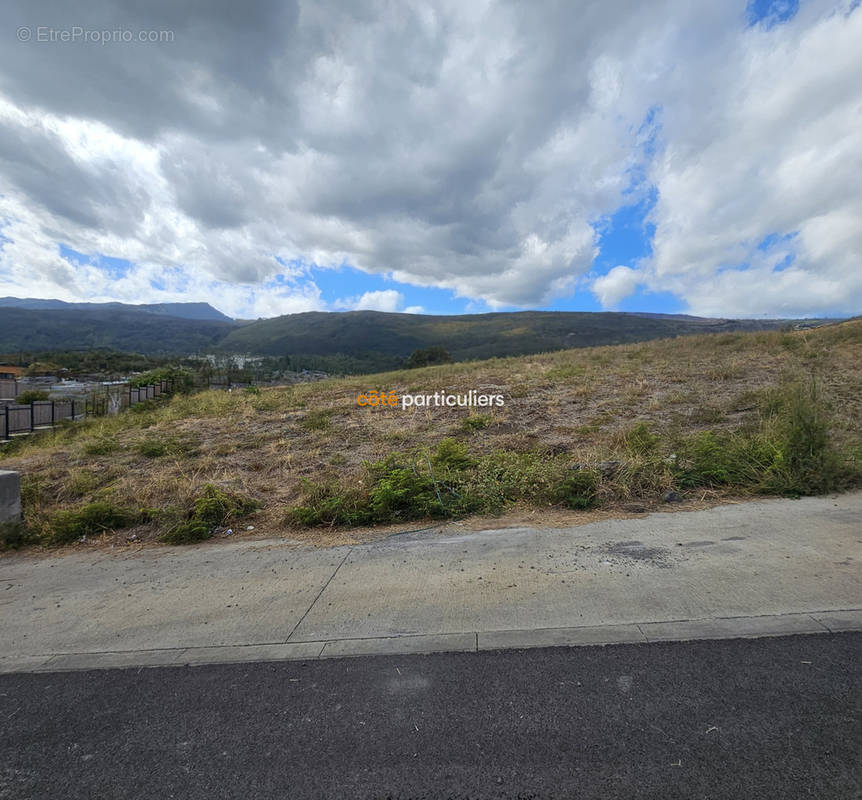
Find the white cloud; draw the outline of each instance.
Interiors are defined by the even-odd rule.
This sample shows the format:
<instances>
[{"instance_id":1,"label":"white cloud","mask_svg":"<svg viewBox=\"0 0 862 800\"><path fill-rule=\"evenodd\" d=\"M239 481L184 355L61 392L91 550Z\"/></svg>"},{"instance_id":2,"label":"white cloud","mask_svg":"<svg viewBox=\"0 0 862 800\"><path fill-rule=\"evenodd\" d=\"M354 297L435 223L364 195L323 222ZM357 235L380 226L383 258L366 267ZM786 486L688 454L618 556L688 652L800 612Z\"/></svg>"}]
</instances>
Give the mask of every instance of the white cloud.
<instances>
[{"instance_id":1,"label":"white cloud","mask_svg":"<svg viewBox=\"0 0 862 800\"><path fill-rule=\"evenodd\" d=\"M402 293L396 290L378 290L376 291L368 291L359 296L344 298L335 301L332 305L334 310L370 310L388 312L397 312L415 314L426 313L421 305L413 305L403 308L404 298Z\"/></svg>"},{"instance_id":2,"label":"white cloud","mask_svg":"<svg viewBox=\"0 0 862 800\"><path fill-rule=\"evenodd\" d=\"M604 308L615 308L624 299L633 293L641 282L641 277L638 272L626 266L619 265L614 267L606 274L595 279L592 284L592 290Z\"/></svg>"},{"instance_id":3,"label":"white cloud","mask_svg":"<svg viewBox=\"0 0 862 800\"><path fill-rule=\"evenodd\" d=\"M831 9L831 3L804 3L797 18L776 27L755 27L733 38L725 61L718 65L708 55L689 59L685 74L656 89L663 100L663 151L653 163L649 175L659 192L652 219L656 226L653 260L643 266L652 287L673 290L686 299L694 314L793 315L859 309L862 304L862 225L862 197L857 182L862 170L862 98L858 77L862 72L862 13ZM764 251L759 245L771 235L795 235L786 243ZM793 268L784 268L789 255L793 257ZM750 269L733 269L750 262Z\"/></svg>"},{"instance_id":4,"label":"white cloud","mask_svg":"<svg viewBox=\"0 0 862 800\"><path fill-rule=\"evenodd\" d=\"M338 300L333 306L338 309L357 310L371 310L389 312L395 312L400 310L404 300L403 294L396 290L379 290L365 292L360 296Z\"/></svg>"},{"instance_id":5,"label":"white cloud","mask_svg":"<svg viewBox=\"0 0 862 800\"><path fill-rule=\"evenodd\" d=\"M415 285L444 287L489 307L536 306L567 292L593 268L596 222L655 185L658 199L650 219L656 230L652 257L615 270L592 284L603 303L616 304L641 281L648 290L676 292L693 312L727 315L816 313L862 307L862 200L857 176L862 173L862 47L862 11L847 0L810 0L786 23L745 28L745 2L691 4L686 0L639 4L613 0L590 7L565 3L534 10L513 3L438 3L362 8L325 2L211 8L203 18L174 3L145 11L126 0L105 0L97 14L59 4L47 10L22 1L10 4L7 25L94 25L175 30L174 44L142 47L18 45L0 49L0 245L0 293L80 299L206 299L229 313L254 316L326 307L312 281L281 266L296 261L334 267L345 263ZM134 267L117 279L95 263L72 269L58 253L61 242L80 252L129 259ZM388 310L404 305L398 291L368 292L352 300ZM656 108L655 148L645 150L643 122ZM765 250L758 245L775 233L781 243ZM646 181L626 194L637 174Z\"/></svg>"}]
</instances>

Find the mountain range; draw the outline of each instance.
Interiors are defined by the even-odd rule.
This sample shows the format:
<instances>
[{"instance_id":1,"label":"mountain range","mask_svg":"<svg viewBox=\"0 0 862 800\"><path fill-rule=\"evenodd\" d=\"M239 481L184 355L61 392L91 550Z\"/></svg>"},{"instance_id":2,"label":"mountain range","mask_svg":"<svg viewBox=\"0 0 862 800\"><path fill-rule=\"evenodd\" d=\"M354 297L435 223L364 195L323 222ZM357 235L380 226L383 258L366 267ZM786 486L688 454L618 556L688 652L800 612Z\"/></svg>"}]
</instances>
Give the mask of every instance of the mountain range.
<instances>
[{"instance_id":1,"label":"mountain range","mask_svg":"<svg viewBox=\"0 0 862 800\"><path fill-rule=\"evenodd\" d=\"M83 310L96 311L107 310L124 311L129 310L152 314L198 320L217 320L229 322L233 320L207 303L199 302L148 304L135 305L112 302L101 303L83 302L69 302L53 299L7 297L0 298L0 308L5 307L38 310Z\"/></svg>"},{"instance_id":2,"label":"mountain range","mask_svg":"<svg viewBox=\"0 0 862 800\"><path fill-rule=\"evenodd\" d=\"M144 305L113 303L67 303L56 300L0 298L0 353L34 353L59 350L106 349L150 355L187 355L201 353L246 354L288 358L294 363L316 358L322 367L330 366L336 371L367 372L400 366L414 350L432 347L444 347L455 361L528 354L577 347L623 343L701 333L772 329L788 324L786 320L736 320L647 313L532 311L440 316L368 311L298 313L249 322L234 321L206 303L171 303Z\"/></svg>"}]
</instances>

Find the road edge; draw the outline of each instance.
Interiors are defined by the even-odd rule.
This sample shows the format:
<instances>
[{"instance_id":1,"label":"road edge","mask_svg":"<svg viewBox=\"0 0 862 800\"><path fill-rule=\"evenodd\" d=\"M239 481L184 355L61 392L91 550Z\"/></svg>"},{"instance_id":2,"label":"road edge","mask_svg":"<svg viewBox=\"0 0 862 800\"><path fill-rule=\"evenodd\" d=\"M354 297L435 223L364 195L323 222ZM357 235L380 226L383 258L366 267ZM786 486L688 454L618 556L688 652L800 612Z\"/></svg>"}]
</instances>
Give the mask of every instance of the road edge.
<instances>
[{"instance_id":1,"label":"road edge","mask_svg":"<svg viewBox=\"0 0 862 800\"><path fill-rule=\"evenodd\" d=\"M512 650L551 647L599 646L621 644L765 637L862 631L862 609L827 610L768 615L639 622L593 626L399 635L390 637L350 638L165 649L41 654L0 658L0 674L62 672L107 669L289 661L369 656Z\"/></svg>"}]
</instances>

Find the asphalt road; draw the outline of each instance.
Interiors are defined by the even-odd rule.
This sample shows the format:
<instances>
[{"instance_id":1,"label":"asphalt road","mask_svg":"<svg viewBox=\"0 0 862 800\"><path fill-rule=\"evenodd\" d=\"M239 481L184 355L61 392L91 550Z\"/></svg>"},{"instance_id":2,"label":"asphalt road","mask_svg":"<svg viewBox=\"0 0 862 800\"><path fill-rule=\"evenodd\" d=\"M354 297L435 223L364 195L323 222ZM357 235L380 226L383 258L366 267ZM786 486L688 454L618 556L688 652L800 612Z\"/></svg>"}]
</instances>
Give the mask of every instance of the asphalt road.
<instances>
[{"instance_id":1,"label":"asphalt road","mask_svg":"<svg viewBox=\"0 0 862 800\"><path fill-rule=\"evenodd\" d=\"M646 644L458 654L374 657L320 661L1 675L0 684L0 799L97 798L498 798L819 798L862 798L862 732L859 713L862 633L845 633L768 639Z\"/></svg>"}]
</instances>

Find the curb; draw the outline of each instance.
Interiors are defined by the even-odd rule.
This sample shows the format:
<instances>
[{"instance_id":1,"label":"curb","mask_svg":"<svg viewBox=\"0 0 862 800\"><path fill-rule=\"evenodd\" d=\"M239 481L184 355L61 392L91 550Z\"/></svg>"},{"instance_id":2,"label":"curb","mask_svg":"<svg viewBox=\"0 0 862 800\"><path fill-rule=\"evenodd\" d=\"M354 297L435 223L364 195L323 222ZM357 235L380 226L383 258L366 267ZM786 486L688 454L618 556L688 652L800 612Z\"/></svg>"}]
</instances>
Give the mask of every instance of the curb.
<instances>
[{"instance_id":1,"label":"curb","mask_svg":"<svg viewBox=\"0 0 862 800\"><path fill-rule=\"evenodd\" d=\"M0 660L0 673L20 673L57 672L140 667L189 666L251 662L311 660L366 656L424 654L447 652L478 652L549 647L566 647L780 636L862 631L862 608L746 617L735 617L631 623L580 627L404 635L384 637L161 649L11 656Z\"/></svg>"}]
</instances>

